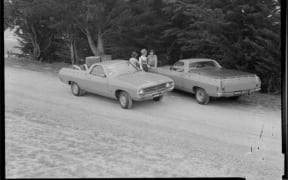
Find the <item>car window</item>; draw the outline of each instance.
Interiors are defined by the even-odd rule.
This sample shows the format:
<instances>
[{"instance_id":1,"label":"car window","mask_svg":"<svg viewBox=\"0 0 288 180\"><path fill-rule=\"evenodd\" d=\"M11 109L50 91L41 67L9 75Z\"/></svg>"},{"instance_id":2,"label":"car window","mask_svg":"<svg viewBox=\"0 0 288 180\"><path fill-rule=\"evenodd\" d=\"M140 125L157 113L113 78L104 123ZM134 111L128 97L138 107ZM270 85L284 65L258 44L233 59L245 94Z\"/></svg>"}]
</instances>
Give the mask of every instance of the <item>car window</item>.
<instances>
[{"instance_id":1,"label":"car window","mask_svg":"<svg viewBox=\"0 0 288 180\"><path fill-rule=\"evenodd\" d=\"M216 63L213 61L202 61L198 62L193 62L189 64L189 70L197 69L206 68L220 68L220 66Z\"/></svg>"},{"instance_id":2,"label":"car window","mask_svg":"<svg viewBox=\"0 0 288 180\"><path fill-rule=\"evenodd\" d=\"M177 62L173 65L172 70L179 72L184 72L184 62L180 61Z\"/></svg>"},{"instance_id":3,"label":"car window","mask_svg":"<svg viewBox=\"0 0 288 180\"><path fill-rule=\"evenodd\" d=\"M127 61L128 62L119 63L110 65L106 67L107 72L109 76L119 75L123 74L130 73L138 72L140 70L131 64L131 63Z\"/></svg>"},{"instance_id":4,"label":"car window","mask_svg":"<svg viewBox=\"0 0 288 180\"><path fill-rule=\"evenodd\" d=\"M91 74L97 76L104 76L105 74L103 67L99 65L97 65L92 69Z\"/></svg>"}]
</instances>

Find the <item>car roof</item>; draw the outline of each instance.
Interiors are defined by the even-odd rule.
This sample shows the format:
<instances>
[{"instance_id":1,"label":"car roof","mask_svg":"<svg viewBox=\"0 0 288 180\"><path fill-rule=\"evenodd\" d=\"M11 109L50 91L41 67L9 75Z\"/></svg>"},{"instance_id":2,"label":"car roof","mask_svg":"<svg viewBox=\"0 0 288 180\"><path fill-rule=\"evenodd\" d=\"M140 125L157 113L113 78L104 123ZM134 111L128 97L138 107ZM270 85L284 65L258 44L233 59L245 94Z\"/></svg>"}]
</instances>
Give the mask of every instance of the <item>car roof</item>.
<instances>
[{"instance_id":1,"label":"car roof","mask_svg":"<svg viewBox=\"0 0 288 180\"><path fill-rule=\"evenodd\" d=\"M208 61L215 61L215 60L207 58L191 58L187 59L182 59L178 61L187 62L185 63L189 62L187 63L191 62L195 62Z\"/></svg>"}]
</instances>

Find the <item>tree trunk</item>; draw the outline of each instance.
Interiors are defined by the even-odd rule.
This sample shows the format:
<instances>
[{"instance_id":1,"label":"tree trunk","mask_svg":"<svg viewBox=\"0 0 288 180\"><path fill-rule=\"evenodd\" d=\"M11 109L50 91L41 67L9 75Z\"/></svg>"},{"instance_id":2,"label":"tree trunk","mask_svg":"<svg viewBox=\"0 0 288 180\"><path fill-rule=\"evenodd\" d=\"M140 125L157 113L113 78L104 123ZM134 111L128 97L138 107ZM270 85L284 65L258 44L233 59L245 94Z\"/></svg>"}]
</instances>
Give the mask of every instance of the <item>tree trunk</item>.
<instances>
[{"instance_id":1,"label":"tree trunk","mask_svg":"<svg viewBox=\"0 0 288 180\"><path fill-rule=\"evenodd\" d=\"M36 32L33 26L31 26L31 29L32 33L30 33L31 37L32 44L33 48L33 56L35 59L39 60L40 56L40 48L38 43L37 36Z\"/></svg>"},{"instance_id":2,"label":"tree trunk","mask_svg":"<svg viewBox=\"0 0 288 180\"><path fill-rule=\"evenodd\" d=\"M97 50L99 54L99 55L103 55L104 53L104 48L103 41L102 37L101 30L100 26L98 26L98 35L97 39L98 37L97 42Z\"/></svg>"},{"instance_id":3,"label":"tree trunk","mask_svg":"<svg viewBox=\"0 0 288 180\"><path fill-rule=\"evenodd\" d=\"M183 54L181 48L180 51L179 59L182 59L183 58Z\"/></svg>"},{"instance_id":4,"label":"tree trunk","mask_svg":"<svg viewBox=\"0 0 288 180\"><path fill-rule=\"evenodd\" d=\"M73 50L74 54L74 60L75 64L78 64L79 63L78 59L79 60L77 48L76 44L76 40L74 37L73 44L73 48L74 52Z\"/></svg>"},{"instance_id":5,"label":"tree trunk","mask_svg":"<svg viewBox=\"0 0 288 180\"><path fill-rule=\"evenodd\" d=\"M94 55L95 56L99 56L99 53L97 48L93 40L90 30L87 28L85 29L88 42L91 50Z\"/></svg>"},{"instance_id":6,"label":"tree trunk","mask_svg":"<svg viewBox=\"0 0 288 180\"><path fill-rule=\"evenodd\" d=\"M71 61L72 66L75 62L74 53L73 42L71 39L70 44L70 49Z\"/></svg>"},{"instance_id":7,"label":"tree trunk","mask_svg":"<svg viewBox=\"0 0 288 180\"><path fill-rule=\"evenodd\" d=\"M78 55L76 44L75 36L73 35L71 35L70 40L70 48L71 62L72 66L74 64L78 64L78 58L79 60Z\"/></svg>"},{"instance_id":8,"label":"tree trunk","mask_svg":"<svg viewBox=\"0 0 288 180\"><path fill-rule=\"evenodd\" d=\"M24 18L24 22L26 26L29 31L28 34L30 37L30 38L32 45L33 51L31 52L33 57L37 60L41 59L40 58L41 53L39 44L38 45L37 34L33 25L34 24L30 24L26 18Z\"/></svg>"}]
</instances>

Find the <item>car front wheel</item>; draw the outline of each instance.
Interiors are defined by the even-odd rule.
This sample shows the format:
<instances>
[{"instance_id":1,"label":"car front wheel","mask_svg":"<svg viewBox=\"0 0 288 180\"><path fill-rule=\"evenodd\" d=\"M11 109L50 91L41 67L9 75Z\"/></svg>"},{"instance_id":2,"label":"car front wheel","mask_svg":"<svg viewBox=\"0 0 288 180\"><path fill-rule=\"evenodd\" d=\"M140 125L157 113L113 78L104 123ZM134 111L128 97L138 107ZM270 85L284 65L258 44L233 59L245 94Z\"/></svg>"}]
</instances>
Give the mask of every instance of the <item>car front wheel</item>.
<instances>
[{"instance_id":1,"label":"car front wheel","mask_svg":"<svg viewBox=\"0 0 288 180\"><path fill-rule=\"evenodd\" d=\"M196 99L199 104L204 104L202 105L208 104L210 99L209 96L205 90L201 88L197 88L195 95L196 95Z\"/></svg>"},{"instance_id":2,"label":"car front wheel","mask_svg":"<svg viewBox=\"0 0 288 180\"><path fill-rule=\"evenodd\" d=\"M131 109L132 107L132 99L130 95L126 92L123 91L119 93L118 100L122 108L127 109Z\"/></svg>"},{"instance_id":3,"label":"car front wheel","mask_svg":"<svg viewBox=\"0 0 288 180\"><path fill-rule=\"evenodd\" d=\"M85 91L81 89L77 83L73 82L71 82L71 91L73 95L78 96L84 95Z\"/></svg>"}]
</instances>

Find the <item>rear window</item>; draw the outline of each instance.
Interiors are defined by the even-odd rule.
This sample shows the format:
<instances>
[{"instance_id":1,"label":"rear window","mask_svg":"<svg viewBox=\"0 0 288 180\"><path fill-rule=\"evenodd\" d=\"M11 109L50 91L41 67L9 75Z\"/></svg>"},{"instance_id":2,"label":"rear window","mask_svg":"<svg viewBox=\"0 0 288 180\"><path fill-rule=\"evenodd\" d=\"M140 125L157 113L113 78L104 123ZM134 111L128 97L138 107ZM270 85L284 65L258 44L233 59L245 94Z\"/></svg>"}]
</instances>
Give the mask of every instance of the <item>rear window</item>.
<instances>
[{"instance_id":1,"label":"rear window","mask_svg":"<svg viewBox=\"0 0 288 180\"><path fill-rule=\"evenodd\" d=\"M189 68L218 68L219 66L213 61L202 61L200 62L194 62L189 64Z\"/></svg>"}]
</instances>

